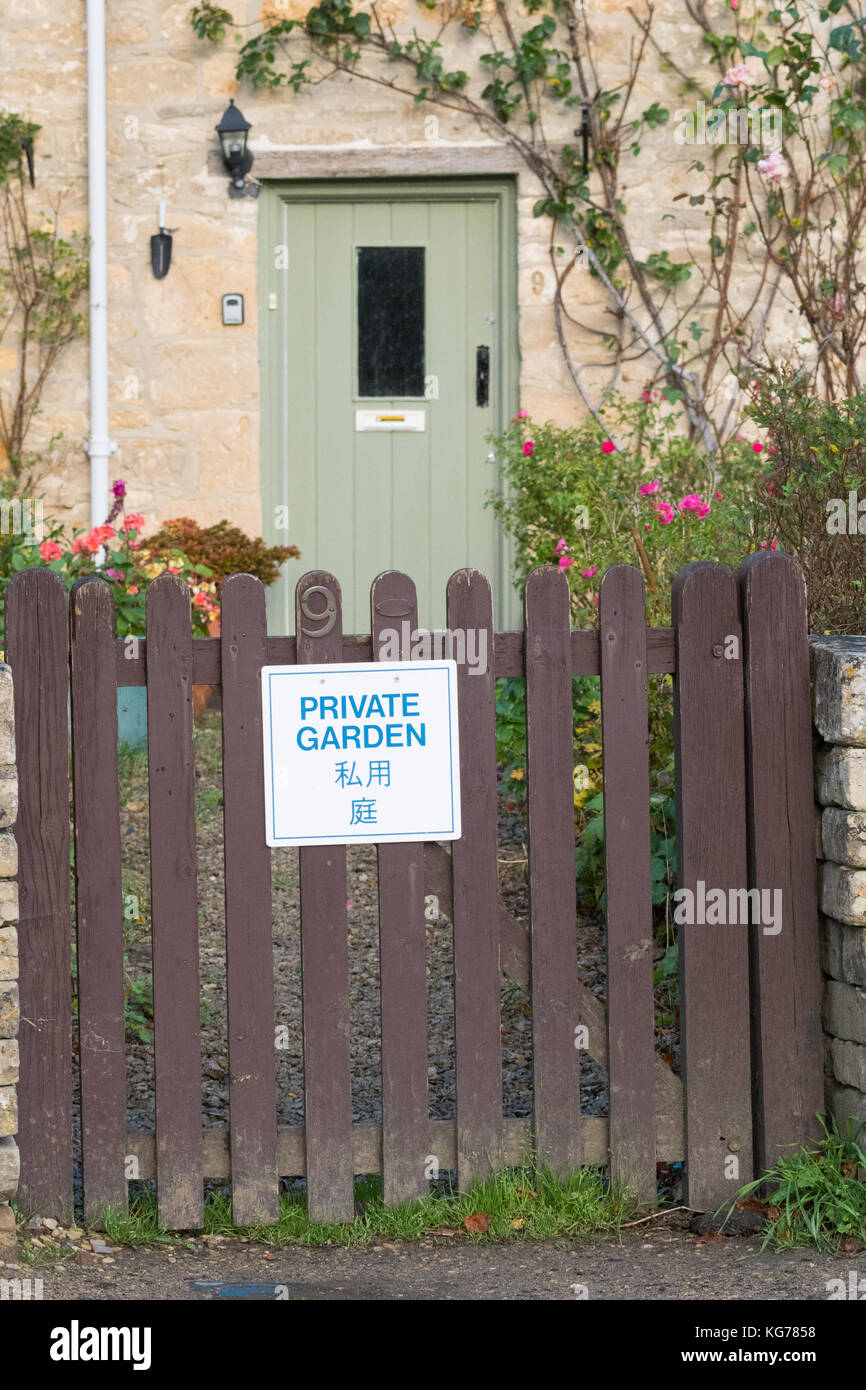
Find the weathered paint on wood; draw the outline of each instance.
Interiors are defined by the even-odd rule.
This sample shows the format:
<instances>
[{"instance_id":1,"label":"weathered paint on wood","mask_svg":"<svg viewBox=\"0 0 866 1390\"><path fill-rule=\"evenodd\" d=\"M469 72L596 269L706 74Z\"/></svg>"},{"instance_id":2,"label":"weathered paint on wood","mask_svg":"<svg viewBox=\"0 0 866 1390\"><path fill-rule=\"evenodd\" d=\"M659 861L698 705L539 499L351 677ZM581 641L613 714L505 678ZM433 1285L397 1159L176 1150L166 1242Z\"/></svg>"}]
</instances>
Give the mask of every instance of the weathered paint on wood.
<instances>
[{"instance_id":1,"label":"weathered paint on wood","mask_svg":"<svg viewBox=\"0 0 866 1390\"><path fill-rule=\"evenodd\" d=\"M126 1097L123 932L119 924L125 920L122 875L118 768L117 690L114 675L115 607L111 586L101 578L91 577L75 583L71 596L71 700L73 753L78 1005L83 1182L85 1216L94 1217L106 1207L125 1209L127 1202L126 1147Z\"/></svg>"},{"instance_id":2,"label":"weathered paint on wood","mask_svg":"<svg viewBox=\"0 0 866 1390\"><path fill-rule=\"evenodd\" d=\"M573 706L570 654L570 611L568 583L561 571L548 567L531 572L525 587L527 768L530 905L530 948L533 1031L533 1090L535 1142L537 1157L560 1173L573 1172L582 1163L580 1097L580 1039L574 850Z\"/></svg>"},{"instance_id":3,"label":"weathered paint on wood","mask_svg":"<svg viewBox=\"0 0 866 1390\"><path fill-rule=\"evenodd\" d=\"M758 1173L771 1166L794 1139L820 1138L821 1130L815 1114L824 1109L819 938L814 842L810 670L805 583L801 569L792 556L766 553L750 556L740 568L744 647L750 887L767 894L766 905L774 921L751 927L753 1051L755 1099L755 1160Z\"/></svg>"},{"instance_id":4,"label":"weathered paint on wood","mask_svg":"<svg viewBox=\"0 0 866 1390\"><path fill-rule=\"evenodd\" d=\"M269 1224L279 1218L279 1187L276 1166L276 1088L273 943L271 899L271 852L265 841L265 819L261 671L267 657L265 591L260 579L239 573L226 579L221 590L222 728L228 1038L230 1074L229 1093L232 1146L232 1186L233 1216L236 1225Z\"/></svg>"},{"instance_id":5,"label":"weathered paint on wood","mask_svg":"<svg viewBox=\"0 0 866 1390\"><path fill-rule=\"evenodd\" d=\"M199 978L192 686L193 645L188 585L176 576L163 574L149 585L146 604L148 667L148 774L149 778L156 1133L158 1161L158 1205L160 1221L166 1228L198 1228L203 1222L201 1114L200 982Z\"/></svg>"},{"instance_id":6,"label":"weathered paint on wood","mask_svg":"<svg viewBox=\"0 0 866 1390\"><path fill-rule=\"evenodd\" d=\"M498 890L495 718L495 680L490 658L485 671L471 673L466 663L457 668L462 837L452 845L458 1181L461 1188L502 1162L502 1097ZM485 640L489 656L493 650L493 617L490 584L477 570L457 570L447 587L447 625L452 632L475 628L477 652Z\"/></svg>"},{"instance_id":7,"label":"weathered paint on wood","mask_svg":"<svg viewBox=\"0 0 866 1390\"><path fill-rule=\"evenodd\" d=\"M355 1213L352 1156L352 1113L349 1040L349 971L346 902L346 851L342 846L308 846L299 850L307 1182L308 1217L316 1221L351 1221ZM298 665L340 663L343 653L340 585L331 574L313 570L300 578L295 597Z\"/></svg>"},{"instance_id":8,"label":"weathered paint on wood","mask_svg":"<svg viewBox=\"0 0 866 1390\"><path fill-rule=\"evenodd\" d=\"M379 954L382 1044L383 1191L386 1204L396 1205L429 1192L429 1179L425 1176L429 1134L427 1071L427 1002L424 843L404 843L378 846ZM384 631L399 633L400 660L410 660L409 634L417 628L417 596L413 580L398 571L387 571L374 580L371 592L371 624L374 657L379 653Z\"/></svg>"},{"instance_id":9,"label":"weathered paint on wood","mask_svg":"<svg viewBox=\"0 0 866 1390\"><path fill-rule=\"evenodd\" d=\"M653 1073L654 1047L653 949L646 617L644 583L639 571L627 565L609 568L602 578L599 594L607 939L607 1000L611 1178L622 1186L630 1185L648 1201L656 1198Z\"/></svg>"},{"instance_id":10,"label":"weathered paint on wood","mask_svg":"<svg viewBox=\"0 0 866 1390\"><path fill-rule=\"evenodd\" d=\"M675 683L675 724L679 887L697 895L703 890L722 889L728 902L730 891L748 887L745 815L745 777L742 638L736 577L725 566L698 563L682 568L673 584L673 612L677 635L677 679ZM679 926L682 1051L685 1086L687 1154L687 1203L703 1211L715 1208L753 1176L750 1053L748 925L697 923Z\"/></svg>"},{"instance_id":11,"label":"weathered paint on wood","mask_svg":"<svg viewBox=\"0 0 866 1390\"><path fill-rule=\"evenodd\" d=\"M59 576L42 567L15 574L7 589L5 657L13 672L19 803L15 832L19 848L19 924L20 1060L18 1145L22 1159L18 1201L25 1210L40 1211L62 1221L72 1214L72 1096L68 721L68 614L66 589Z\"/></svg>"}]
</instances>

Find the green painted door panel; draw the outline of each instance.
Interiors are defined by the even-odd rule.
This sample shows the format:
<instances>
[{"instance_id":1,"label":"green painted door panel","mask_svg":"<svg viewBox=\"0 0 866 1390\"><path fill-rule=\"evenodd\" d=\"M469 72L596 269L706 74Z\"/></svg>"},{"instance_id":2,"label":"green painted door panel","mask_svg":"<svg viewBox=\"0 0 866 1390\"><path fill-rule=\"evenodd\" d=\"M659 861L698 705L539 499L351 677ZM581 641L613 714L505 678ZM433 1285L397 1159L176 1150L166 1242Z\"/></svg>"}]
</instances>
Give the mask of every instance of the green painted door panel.
<instances>
[{"instance_id":1,"label":"green painted door panel","mask_svg":"<svg viewBox=\"0 0 866 1390\"><path fill-rule=\"evenodd\" d=\"M498 483L487 434L500 429L516 408L517 374L514 303L513 189L507 182L294 185L267 189L262 201L260 296L263 326L263 535L299 545L302 560L287 563L284 579L268 594L271 631L293 631L293 588L300 574L315 567L333 572L343 585L344 632L369 632L369 589L374 576L386 568L404 569L417 582L421 625L444 627L444 589L453 570L469 564L492 576L498 627L516 624L515 599L508 572L509 555L486 499ZM423 431L359 428L358 411L376 416L423 416ZM481 346L490 352L489 402L477 402L477 352ZM359 271L359 249L376 247ZM393 395L362 395L360 389L395 390ZM359 324L359 273L365 286ZM423 257L423 295L416 292Z\"/></svg>"}]
</instances>

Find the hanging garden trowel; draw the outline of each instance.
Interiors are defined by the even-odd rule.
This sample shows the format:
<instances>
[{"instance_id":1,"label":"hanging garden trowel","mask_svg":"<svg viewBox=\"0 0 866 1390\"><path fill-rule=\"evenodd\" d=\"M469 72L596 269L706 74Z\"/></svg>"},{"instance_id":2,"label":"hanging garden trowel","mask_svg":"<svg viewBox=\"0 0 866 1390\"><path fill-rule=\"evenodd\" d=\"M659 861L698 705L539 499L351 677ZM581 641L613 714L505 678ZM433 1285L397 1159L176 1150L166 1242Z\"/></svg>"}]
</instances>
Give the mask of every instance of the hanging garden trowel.
<instances>
[{"instance_id":1,"label":"hanging garden trowel","mask_svg":"<svg viewBox=\"0 0 866 1390\"><path fill-rule=\"evenodd\" d=\"M151 236L150 241L152 270L155 278L160 279L164 278L168 272L171 261L173 233L174 229L161 228L159 232Z\"/></svg>"}]
</instances>

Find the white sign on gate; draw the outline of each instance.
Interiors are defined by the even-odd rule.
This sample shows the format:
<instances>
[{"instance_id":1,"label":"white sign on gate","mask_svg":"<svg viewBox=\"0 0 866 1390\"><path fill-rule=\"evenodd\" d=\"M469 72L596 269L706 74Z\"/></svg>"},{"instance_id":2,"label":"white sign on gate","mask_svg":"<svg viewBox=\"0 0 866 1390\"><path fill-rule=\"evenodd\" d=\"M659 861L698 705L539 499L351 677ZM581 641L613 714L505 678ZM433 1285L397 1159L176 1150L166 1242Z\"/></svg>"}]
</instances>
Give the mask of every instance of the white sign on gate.
<instances>
[{"instance_id":1,"label":"white sign on gate","mask_svg":"<svg viewBox=\"0 0 866 1390\"><path fill-rule=\"evenodd\" d=\"M456 667L454 660L262 667L262 683L266 820L266 842L271 847L458 839L461 834Z\"/></svg>"}]
</instances>

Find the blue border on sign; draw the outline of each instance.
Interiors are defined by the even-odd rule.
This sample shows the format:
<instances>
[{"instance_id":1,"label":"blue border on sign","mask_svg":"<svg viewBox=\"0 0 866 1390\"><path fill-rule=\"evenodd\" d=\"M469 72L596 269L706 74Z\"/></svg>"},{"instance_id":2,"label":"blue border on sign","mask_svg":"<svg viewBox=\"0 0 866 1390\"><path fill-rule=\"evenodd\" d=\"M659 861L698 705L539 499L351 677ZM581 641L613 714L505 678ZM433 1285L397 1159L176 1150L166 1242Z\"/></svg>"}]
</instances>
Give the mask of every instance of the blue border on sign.
<instances>
[{"instance_id":1,"label":"blue border on sign","mask_svg":"<svg viewBox=\"0 0 866 1390\"><path fill-rule=\"evenodd\" d=\"M447 829L410 832L418 840L432 839L452 832L454 828L454 780L451 669L449 665L439 666L424 664L424 672L444 671L447 679L448 733L449 747L451 822ZM274 678L309 675L309 670L302 668L290 671L268 672L268 691L270 746L272 836L274 840L290 840L294 843L304 839L317 840L319 836L277 836L275 818L275 773L273 753L273 700L272 683ZM351 838L353 842L379 842L397 836L405 836L405 831ZM342 671L333 673L342 677L355 675L368 677L375 669L372 664L370 668L351 671ZM329 842L339 844L344 842L328 837Z\"/></svg>"}]
</instances>

